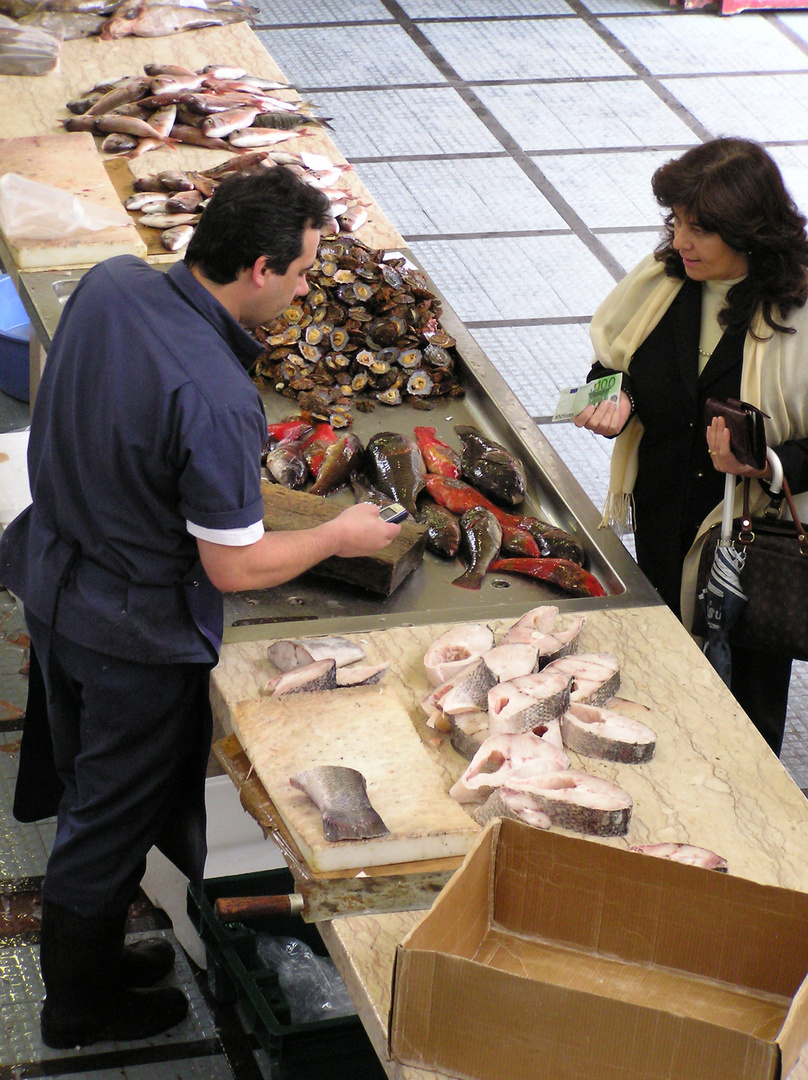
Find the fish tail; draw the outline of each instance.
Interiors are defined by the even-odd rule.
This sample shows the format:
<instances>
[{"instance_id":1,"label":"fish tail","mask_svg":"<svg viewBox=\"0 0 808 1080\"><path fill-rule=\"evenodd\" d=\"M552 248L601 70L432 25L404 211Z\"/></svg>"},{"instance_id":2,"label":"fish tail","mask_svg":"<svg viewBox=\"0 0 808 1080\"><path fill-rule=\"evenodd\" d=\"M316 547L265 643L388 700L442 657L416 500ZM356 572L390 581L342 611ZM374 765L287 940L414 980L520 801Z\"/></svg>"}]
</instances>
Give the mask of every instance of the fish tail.
<instances>
[{"instance_id":1,"label":"fish tail","mask_svg":"<svg viewBox=\"0 0 808 1080\"><path fill-rule=\"evenodd\" d=\"M479 590L482 585L483 575L477 570L469 569L450 583L465 589Z\"/></svg>"}]
</instances>

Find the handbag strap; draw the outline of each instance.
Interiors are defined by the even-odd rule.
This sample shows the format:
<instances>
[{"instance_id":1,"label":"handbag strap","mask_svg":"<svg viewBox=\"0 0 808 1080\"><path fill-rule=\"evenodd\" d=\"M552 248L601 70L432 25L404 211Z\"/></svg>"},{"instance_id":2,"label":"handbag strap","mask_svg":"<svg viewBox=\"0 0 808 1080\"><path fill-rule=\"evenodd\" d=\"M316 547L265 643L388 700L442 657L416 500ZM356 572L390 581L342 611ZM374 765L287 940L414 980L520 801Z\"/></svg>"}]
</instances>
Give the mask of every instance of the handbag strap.
<instances>
[{"instance_id":1,"label":"handbag strap","mask_svg":"<svg viewBox=\"0 0 808 1080\"><path fill-rule=\"evenodd\" d=\"M739 531L737 539L740 544L747 546L754 541L755 535L750 506L750 493L751 483L749 478L745 477L743 481L743 507ZM782 483L782 494L784 495L790 511L797 541L800 555L808 557L808 537L805 526L802 524L787 481L784 476Z\"/></svg>"}]
</instances>

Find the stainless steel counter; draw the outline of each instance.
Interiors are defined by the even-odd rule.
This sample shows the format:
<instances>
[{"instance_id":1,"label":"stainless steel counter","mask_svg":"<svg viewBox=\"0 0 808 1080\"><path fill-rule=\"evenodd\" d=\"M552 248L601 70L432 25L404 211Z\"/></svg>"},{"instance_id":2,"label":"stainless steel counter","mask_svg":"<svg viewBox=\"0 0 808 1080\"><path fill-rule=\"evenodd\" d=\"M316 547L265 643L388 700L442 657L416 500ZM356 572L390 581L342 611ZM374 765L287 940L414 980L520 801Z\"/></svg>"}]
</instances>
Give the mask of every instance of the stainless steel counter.
<instances>
[{"instance_id":1,"label":"stainless steel counter","mask_svg":"<svg viewBox=\"0 0 808 1080\"><path fill-rule=\"evenodd\" d=\"M533 580L513 574L488 575L479 591L463 590L450 583L462 571L457 560L446 560L427 552L422 565L388 598L309 574L274 589L225 596L226 640L233 641L301 633L357 632L363 629L516 616L535 604L551 601L563 609L593 610L661 603L658 597L612 530L598 528L601 515L431 281L430 287L443 301L442 327L456 339L466 396L462 399L439 399L432 411L416 411L408 403L392 408L379 404L372 413L356 414L353 429L364 444L379 431L394 430L411 435L415 425L435 426L439 438L458 446L454 424L472 424L505 446L523 462L528 480L527 500L520 509L578 536L586 549L590 568L607 592L604 598L573 598ZM67 298L84 271L79 269L65 272L33 272L20 275L20 294L44 349L48 348ZM270 391L263 396L269 422L296 414L295 403ZM348 490L329 496L335 503L349 505L354 499Z\"/></svg>"}]
</instances>

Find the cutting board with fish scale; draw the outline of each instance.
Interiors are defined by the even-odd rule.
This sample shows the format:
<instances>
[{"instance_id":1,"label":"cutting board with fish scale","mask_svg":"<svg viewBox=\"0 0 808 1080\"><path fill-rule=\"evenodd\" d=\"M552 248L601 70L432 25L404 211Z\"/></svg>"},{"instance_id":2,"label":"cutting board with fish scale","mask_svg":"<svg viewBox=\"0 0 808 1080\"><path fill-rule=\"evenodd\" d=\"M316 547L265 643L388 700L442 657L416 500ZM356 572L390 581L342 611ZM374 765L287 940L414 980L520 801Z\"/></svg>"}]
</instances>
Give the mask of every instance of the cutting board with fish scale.
<instances>
[{"instance_id":1,"label":"cutting board with fish scale","mask_svg":"<svg viewBox=\"0 0 808 1080\"><path fill-rule=\"evenodd\" d=\"M394 685L380 685L263 698L237 703L232 712L232 724L242 746L249 747L249 756L255 770L311 870L317 872L372 867L465 855L480 828L447 792L444 776L425 748ZM371 839L330 843L324 839L320 812L306 795L290 785L290 775L320 765L342 765L358 769L366 777L369 799L389 829L389 835Z\"/></svg>"}]
</instances>

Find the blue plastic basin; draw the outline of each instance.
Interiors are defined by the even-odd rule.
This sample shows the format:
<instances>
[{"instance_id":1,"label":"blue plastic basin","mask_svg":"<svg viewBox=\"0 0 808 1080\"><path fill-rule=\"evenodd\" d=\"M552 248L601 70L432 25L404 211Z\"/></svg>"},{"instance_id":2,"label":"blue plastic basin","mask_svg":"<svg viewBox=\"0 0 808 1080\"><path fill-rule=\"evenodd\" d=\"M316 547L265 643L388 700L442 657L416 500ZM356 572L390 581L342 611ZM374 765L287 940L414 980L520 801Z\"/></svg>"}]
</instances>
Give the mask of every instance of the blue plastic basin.
<instances>
[{"instance_id":1,"label":"blue plastic basin","mask_svg":"<svg viewBox=\"0 0 808 1080\"><path fill-rule=\"evenodd\" d=\"M30 386L29 377L29 343L31 327L27 314L9 275L0 275L0 390L13 397L23 401L29 401Z\"/></svg>"}]
</instances>

